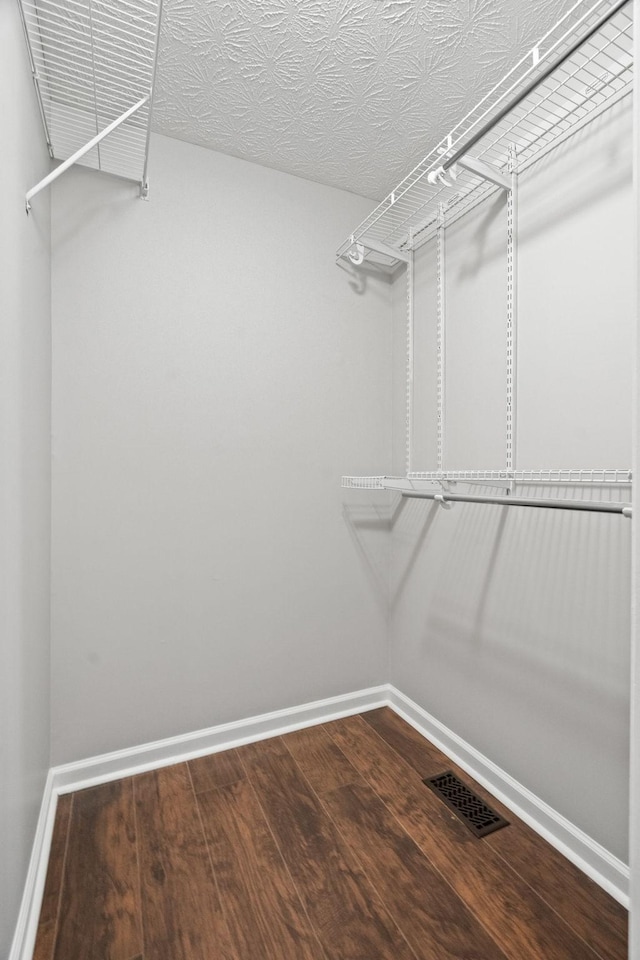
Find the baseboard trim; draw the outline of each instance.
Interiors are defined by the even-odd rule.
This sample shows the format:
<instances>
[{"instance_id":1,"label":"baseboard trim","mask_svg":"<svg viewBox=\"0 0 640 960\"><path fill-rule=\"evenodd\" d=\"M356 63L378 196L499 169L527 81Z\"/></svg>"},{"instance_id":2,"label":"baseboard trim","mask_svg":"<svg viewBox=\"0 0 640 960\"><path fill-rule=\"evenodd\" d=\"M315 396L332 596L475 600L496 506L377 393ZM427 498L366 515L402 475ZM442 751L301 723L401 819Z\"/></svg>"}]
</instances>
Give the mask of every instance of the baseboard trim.
<instances>
[{"instance_id":1,"label":"baseboard trim","mask_svg":"<svg viewBox=\"0 0 640 960\"><path fill-rule=\"evenodd\" d=\"M52 771L54 788L58 794L71 792L91 786L243 745L295 730L384 706L388 703L388 685L381 685L236 721L55 767Z\"/></svg>"},{"instance_id":2,"label":"baseboard trim","mask_svg":"<svg viewBox=\"0 0 640 960\"><path fill-rule=\"evenodd\" d=\"M8 960L32 960L39 915L43 895L56 811L57 797L53 784L53 770L49 770L46 780L20 909Z\"/></svg>"},{"instance_id":3,"label":"baseboard trim","mask_svg":"<svg viewBox=\"0 0 640 960\"><path fill-rule=\"evenodd\" d=\"M581 830L400 691L391 685L388 688L389 706L399 715L486 788L500 801L625 907L629 908L629 867Z\"/></svg>"},{"instance_id":4,"label":"baseboard trim","mask_svg":"<svg viewBox=\"0 0 640 960\"><path fill-rule=\"evenodd\" d=\"M52 768L47 777L19 916L8 960L31 960L44 888L58 795L63 794L282 734L381 707L387 705L484 786L503 803L624 906L629 906L629 870L626 865L417 704L391 685L382 685L347 694L296 706Z\"/></svg>"}]
</instances>

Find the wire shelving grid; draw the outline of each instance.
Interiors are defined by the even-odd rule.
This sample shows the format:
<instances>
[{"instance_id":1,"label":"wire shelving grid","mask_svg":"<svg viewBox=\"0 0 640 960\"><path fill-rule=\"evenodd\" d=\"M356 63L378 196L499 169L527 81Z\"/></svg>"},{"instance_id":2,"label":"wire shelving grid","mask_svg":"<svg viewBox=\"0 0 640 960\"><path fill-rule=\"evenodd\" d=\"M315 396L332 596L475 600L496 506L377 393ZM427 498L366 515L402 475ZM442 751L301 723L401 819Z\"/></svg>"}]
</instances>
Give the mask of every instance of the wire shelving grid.
<instances>
[{"instance_id":1,"label":"wire shelving grid","mask_svg":"<svg viewBox=\"0 0 640 960\"><path fill-rule=\"evenodd\" d=\"M342 488L383 490L388 489L396 489L400 486L416 484L439 484L455 482L497 484L511 482L520 484L566 486L589 484L600 486L631 486L633 476L629 470L600 468L601 469L560 469L524 470L458 470L418 471L410 473L405 477L393 476L342 476Z\"/></svg>"},{"instance_id":2,"label":"wire shelving grid","mask_svg":"<svg viewBox=\"0 0 640 960\"><path fill-rule=\"evenodd\" d=\"M545 469L541 470L485 470L413 472L403 476L342 476L342 487L355 490L386 491L438 501L461 501L536 506L551 505L557 507L592 509L596 512L619 512L630 518L632 475L629 470L609 469ZM579 488L580 496L576 498L575 493Z\"/></svg>"},{"instance_id":3,"label":"wire shelving grid","mask_svg":"<svg viewBox=\"0 0 640 960\"><path fill-rule=\"evenodd\" d=\"M496 189L494 185L467 170L457 169L457 178L452 182L429 183L428 175L438 169L536 78L560 59L580 37L586 35L602 16L617 5L613 0L579 0L553 28L492 89L371 213L338 248L337 258L346 257L359 241L365 245L364 258L388 266L401 262L366 249L366 239L399 250L407 249L410 234L414 249L433 237L438 224L438 211L441 204L446 207L448 224ZM519 172L566 136L632 90L633 48L631 3L626 3L530 94L492 127L472 149L473 157L509 173L510 153L515 152Z\"/></svg>"},{"instance_id":4,"label":"wire shelving grid","mask_svg":"<svg viewBox=\"0 0 640 960\"><path fill-rule=\"evenodd\" d=\"M338 258L347 257L361 244L363 259L389 268L406 259L407 252L440 235L443 222L450 224L501 187L468 169L457 167L455 178L432 176L484 129L485 133L472 146L473 159L507 177L521 171L607 108L633 92L632 3L615 0L578 0L561 20L411 172L356 229L337 251ZM342 487L363 490L390 490L406 493L447 489L456 484L539 489L564 497L572 488L608 490L608 499L631 487L631 471L624 469L561 469L513 470L514 450L515 393L512 373L508 370L507 467L501 470L443 470L443 440L444 394L439 388L438 470L408 473L404 476L344 476ZM509 231L509 280L507 322L507 350L512 357L515 340L514 292L515 282L515 250L511 250L516 212L510 208ZM506 107L552 67L552 71L510 110ZM439 381L444 377L443 346L439 347ZM444 306L439 297L439 324L443 323ZM585 36L585 40L568 56L568 52ZM394 260L394 249L404 255ZM515 203L512 188L510 202Z\"/></svg>"},{"instance_id":5,"label":"wire shelving grid","mask_svg":"<svg viewBox=\"0 0 640 960\"><path fill-rule=\"evenodd\" d=\"M50 155L53 159L66 160L138 102L146 98L146 102L108 136L77 161L83 165L138 182L146 190L149 135L162 0L19 0L30 56L32 71Z\"/></svg>"}]
</instances>

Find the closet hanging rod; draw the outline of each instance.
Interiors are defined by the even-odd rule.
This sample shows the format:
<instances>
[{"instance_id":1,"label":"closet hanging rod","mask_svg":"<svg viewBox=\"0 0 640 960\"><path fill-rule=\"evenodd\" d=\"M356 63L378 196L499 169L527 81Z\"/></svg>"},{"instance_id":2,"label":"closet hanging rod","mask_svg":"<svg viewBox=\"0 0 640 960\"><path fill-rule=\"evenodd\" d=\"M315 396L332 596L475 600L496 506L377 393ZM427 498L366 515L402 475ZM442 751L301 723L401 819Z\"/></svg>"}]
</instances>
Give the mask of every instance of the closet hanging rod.
<instances>
[{"instance_id":1,"label":"closet hanging rod","mask_svg":"<svg viewBox=\"0 0 640 960\"><path fill-rule=\"evenodd\" d=\"M631 0L618 0L611 9L607 11L577 40L556 60L550 64L519 93L464 144L439 166L435 172L446 172L452 167L508 114L524 100L542 83L550 76L586 42L602 28L613 16Z\"/></svg>"},{"instance_id":2,"label":"closet hanging rod","mask_svg":"<svg viewBox=\"0 0 640 960\"><path fill-rule=\"evenodd\" d=\"M632 517L632 508L630 504L615 502L567 500L561 499L526 498L507 496L490 496L455 494L447 492L443 493L434 493L402 490L401 495L405 498L411 498L433 500L445 506L457 502L489 504L509 506L535 507L545 509L576 510L585 512L608 513L620 514L628 518Z\"/></svg>"}]
</instances>

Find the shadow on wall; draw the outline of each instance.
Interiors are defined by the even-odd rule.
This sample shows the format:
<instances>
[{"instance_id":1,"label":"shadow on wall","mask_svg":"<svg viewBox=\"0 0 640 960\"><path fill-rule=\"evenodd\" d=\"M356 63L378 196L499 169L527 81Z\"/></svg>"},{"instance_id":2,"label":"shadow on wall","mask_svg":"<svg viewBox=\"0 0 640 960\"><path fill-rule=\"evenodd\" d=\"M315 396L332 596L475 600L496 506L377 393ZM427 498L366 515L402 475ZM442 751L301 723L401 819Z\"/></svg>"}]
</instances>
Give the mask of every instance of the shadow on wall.
<instances>
[{"instance_id":1,"label":"shadow on wall","mask_svg":"<svg viewBox=\"0 0 640 960\"><path fill-rule=\"evenodd\" d=\"M432 501L421 501L414 499L401 498L395 515L399 519L401 511L404 515L403 522L410 524L414 524L415 536L414 542L405 558L398 557L394 549L393 554L392 569L399 571L396 580L391 589L390 601L391 613L395 610L399 603L410 578L411 573L425 544L430 531L441 509L439 505Z\"/></svg>"},{"instance_id":2,"label":"shadow on wall","mask_svg":"<svg viewBox=\"0 0 640 960\"><path fill-rule=\"evenodd\" d=\"M458 503L449 511L417 499L411 511L401 511L394 526L391 595L391 679L400 689L622 860L626 857L628 726L629 691L630 525L622 516Z\"/></svg>"},{"instance_id":3,"label":"shadow on wall","mask_svg":"<svg viewBox=\"0 0 640 960\"><path fill-rule=\"evenodd\" d=\"M344 522L369 583L374 597L383 616L387 619L389 611L389 568L387 562L381 562L380 537L389 538L398 515L404 505L401 497L392 499L384 494L386 502L355 503L343 503L343 516Z\"/></svg>"},{"instance_id":4,"label":"shadow on wall","mask_svg":"<svg viewBox=\"0 0 640 960\"><path fill-rule=\"evenodd\" d=\"M500 506L459 504L446 511L432 501L395 497L387 504L343 504L344 521L379 603L388 605L392 617L405 605L419 614L414 626L428 643L439 642L450 654L464 658L472 652L505 662L507 657L543 670L552 678L568 677L609 696L627 696L629 581L630 524L624 517ZM380 563L379 534L392 533L391 577Z\"/></svg>"},{"instance_id":5,"label":"shadow on wall","mask_svg":"<svg viewBox=\"0 0 640 960\"><path fill-rule=\"evenodd\" d=\"M395 581L391 586L391 604L395 611L407 590L413 595L406 600L420 610L424 636L437 639L462 656L481 650L501 659L510 655L543 669L556 677L568 676L614 695L626 692L627 650L624 638L628 636L630 526L624 517L525 508L461 504L446 512L429 502L413 501L417 506L410 517L401 513L394 534Z\"/></svg>"},{"instance_id":6,"label":"shadow on wall","mask_svg":"<svg viewBox=\"0 0 640 960\"><path fill-rule=\"evenodd\" d=\"M631 97L627 97L611 109L588 124L520 174L520 187L536 192L536 204L528 204L524 195L519 224L519 239L521 243L545 233L552 224L566 221L595 201L601 204L629 184L632 176L632 138L626 134L632 123ZM501 231L493 231L493 225L506 217L507 196L501 192L492 196L463 219L475 225L465 244L467 251L455 276L456 283L477 276L490 261L504 259L504 238ZM567 180L566 169L571 164L571 180ZM536 185L537 179L545 183L541 190ZM584 161L585 151L591 159L587 165Z\"/></svg>"},{"instance_id":7,"label":"shadow on wall","mask_svg":"<svg viewBox=\"0 0 640 960\"><path fill-rule=\"evenodd\" d=\"M353 292L359 295L364 295L367 291L369 277L373 277L379 279L384 275L374 267L364 263L359 266L351 265L343 260L338 260L336 265L348 275L348 282L349 286Z\"/></svg>"},{"instance_id":8,"label":"shadow on wall","mask_svg":"<svg viewBox=\"0 0 640 960\"><path fill-rule=\"evenodd\" d=\"M632 138L630 134L633 121L632 102L631 96L626 98L592 121L521 174L520 182L530 189L536 191L535 180L544 180L545 188L536 192L536 202L528 208L526 217L520 219L519 234L521 243L545 232L551 224L568 220L587 205L606 202L607 198L630 184L632 176ZM567 178L566 171L570 166L571 178ZM584 162L584 156L589 156L589 163Z\"/></svg>"},{"instance_id":9,"label":"shadow on wall","mask_svg":"<svg viewBox=\"0 0 640 960\"><path fill-rule=\"evenodd\" d=\"M391 682L623 861L627 852L628 680L630 585L630 525L625 517L490 505L456 504L448 511L430 501L395 497L386 509L369 505L345 508L345 519L375 589L384 590L367 540L373 529L391 531L389 597Z\"/></svg>"},{"instance_id":10,"label":"shadow on wall","mask_svg":"<svg viewBox=\"0 0 640 960\"><path fill-rule=\"evenodd\" d=\"M101 179L93 169L75 165L72 175L75 179L88 182L92 188L88 191L78 190L65 196L65 216L56 218L55 252L63 252L68 243L75 241L79 235L100 233L112 221L134 216L141 202L139 184L107 176ZM54 197L59 187L53 186Z\"/></svg>"},{"instance_id":11,"label":"shadow on wall","mask_svg":"<svg viewBox=\"0 0 640 960\"><path fill-rule=\"evenodd\" d=\"M501 192L487 204L481 206L479 219L467 243L468 255L457 272L456 281L461 282L470 277L476 277L486 265L489 259L489 250L492 225L506 216L507 199L505 193ZM504 251L494 246L490 253L494 256L504 256Z\"/></svg>"}]
</instances>

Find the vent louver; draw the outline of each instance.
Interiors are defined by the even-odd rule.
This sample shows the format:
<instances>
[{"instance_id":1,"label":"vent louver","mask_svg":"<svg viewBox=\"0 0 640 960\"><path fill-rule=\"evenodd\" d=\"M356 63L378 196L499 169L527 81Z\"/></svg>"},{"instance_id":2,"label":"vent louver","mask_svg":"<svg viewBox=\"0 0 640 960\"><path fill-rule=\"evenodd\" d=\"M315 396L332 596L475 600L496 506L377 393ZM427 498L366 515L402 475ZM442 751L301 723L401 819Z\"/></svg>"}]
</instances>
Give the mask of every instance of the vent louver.
<instances>
[{"instance_id":1,"label":"vent louver","mask_svg":"<svg viewBox=\"0 0 640 960\"><path fill-rule=\"evenodd\" d=\"M451 771L447 771L431 778L426 778L423 782L442 799L445 804L450 808L475 836L480 838L510 824L492 809Z\"/></svg>"}]
</instances>

